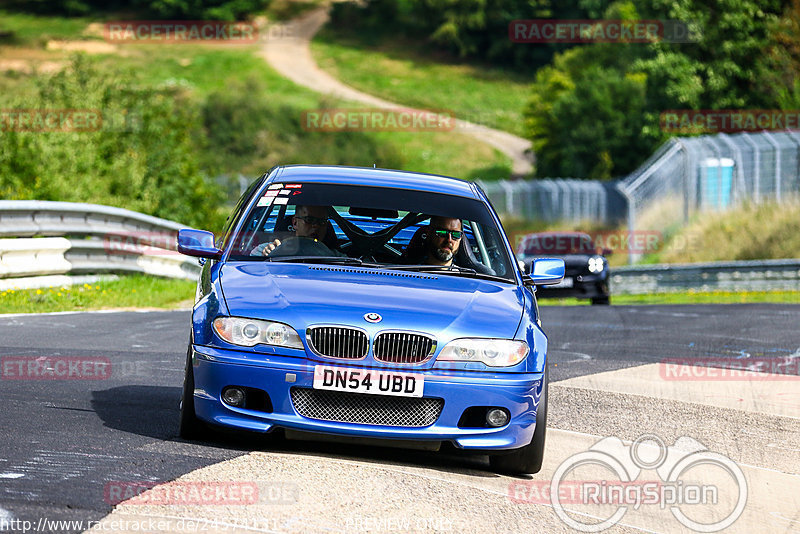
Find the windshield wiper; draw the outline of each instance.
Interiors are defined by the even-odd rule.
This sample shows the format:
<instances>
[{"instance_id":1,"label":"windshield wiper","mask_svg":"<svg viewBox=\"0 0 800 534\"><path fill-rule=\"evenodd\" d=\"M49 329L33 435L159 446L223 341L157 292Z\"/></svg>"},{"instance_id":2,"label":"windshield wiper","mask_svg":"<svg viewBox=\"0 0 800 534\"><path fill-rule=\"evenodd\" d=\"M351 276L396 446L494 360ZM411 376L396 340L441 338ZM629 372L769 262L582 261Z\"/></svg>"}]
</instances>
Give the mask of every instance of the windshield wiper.
<instances>
[{"instance_id":1,"label":"windshield wiper","mask_svg":"<svg viewBox=\"0 0 800 534\"><path fill-rule=\"evenodd\" d=\"M285 257L266 258L267 261L295 263L329 264L346 265L351 265L372 268L379 268L384 266L381 264L366 262L357 258L333 256L283 256Z\"/></svg>"},{"instance_id":2,"label":"windshield wiper","mask_svg":"<svg viewBox=\"0 0 800 534\"><path fill-rule=\"evenodd\" d=\"M425 264L405 265L385 264L381 266L388 269L403 270L426 271L434 271L438 272L443 271L473 273L477 273L474 269L461 267L456 265L445 266Z\"/></svg>"},{"instance_id":3,"label":"windshield wiper","mask_svg":"<svg viewBox=\"0 0 800 534\"><path fill-rule=\"evenodd\" d=\"M365 264L361 259L347 257L333 256L289 256L271 257L267 256L265 260L272 262L306 263L326 263L352 265L365 265ZM367 264L366 265L372 266L372 264Z\"/></svg>"},{"instance_id":4,"label":"windshield wiper","mask_svg":"<svg viewBox=\"0 0 800 534\"><path fill-rule=\"evenodd\" d=\"M513 283L513 281L503 277L495 275L478 272L475 269L457 266L458 265L445 266L421 264L415 265L384 265L383 267L388 269L405 270L411 270L419 272L433 272L446 274L463 275L476 278Z\"/></svg>"}]
</instances>

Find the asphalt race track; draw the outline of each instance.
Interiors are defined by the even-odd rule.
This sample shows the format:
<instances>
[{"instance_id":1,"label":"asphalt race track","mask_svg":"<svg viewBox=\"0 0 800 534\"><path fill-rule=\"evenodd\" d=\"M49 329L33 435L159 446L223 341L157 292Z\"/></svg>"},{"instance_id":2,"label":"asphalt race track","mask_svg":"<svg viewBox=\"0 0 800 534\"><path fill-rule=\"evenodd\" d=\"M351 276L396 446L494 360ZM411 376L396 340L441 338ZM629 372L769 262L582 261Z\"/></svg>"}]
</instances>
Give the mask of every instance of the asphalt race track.
<instances>
[{"instance_id":1,"label":"asphalt race track","mask_svg":"<svg viewBox=\"0 0 800 534\"><path fill-rule=\"evenodd\" d=\"M367 532L412 531L461 532L508 532L573 531L557 516L552 502L543 502L531 490L547 487L561 463L610 435L627 444L652 433L669 446L687 436L738 465L749 483L745 510L728 531L800 532L800 381L796 381L800 356L800 305L754 304L748 305L541 307L542 321L550 339L550 408L545 466L538 475L517 478L493 474L485 456L464 454L452 449L431 452L288 440L278 437L245 434L217 435L202 443L189 443L177 438L178 407L188 332L189 311L88 313L0 316L0 353L4 369L0 385L0 530L21 532L21 521L29 521L40 531L77 532L87 527L52 523L59 520L110 521L115 518L204 519L206 527L192 531ZM251 481L283 488L281 500L242 506L121 505L111 514L115 502L108 489L121 482L166 482L185 475L184 480ZM107 362L94 380L37 379L15 376L19 359L55 356ZM611 531L656 532L691 532L666 508L646 505L628 512ZM752 378L720 378L715 372L682 374L690 360L717 367L727 362L778 362ZM584 508L573 517L605 518L601 509ZM698 517L722 513L724 503L711 512L697 511Z\"/></svg>"}]
</instances>

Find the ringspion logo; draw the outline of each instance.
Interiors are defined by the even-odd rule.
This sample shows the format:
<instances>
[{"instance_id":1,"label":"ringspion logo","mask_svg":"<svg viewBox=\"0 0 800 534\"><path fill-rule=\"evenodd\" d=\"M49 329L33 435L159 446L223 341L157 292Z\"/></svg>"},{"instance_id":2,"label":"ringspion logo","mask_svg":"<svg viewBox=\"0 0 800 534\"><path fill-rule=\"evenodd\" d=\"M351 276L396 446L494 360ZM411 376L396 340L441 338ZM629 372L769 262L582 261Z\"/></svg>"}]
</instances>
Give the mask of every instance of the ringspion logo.
<instances>
[{"instance_id":1,"label":"ringspion logo","mask_svg":"<svg viewBox=\"0 0 800 534\"><path fill-rule=\"evenodd\" d=\"M558 517L569 527L580 532L600 532L620 523L626 514L634 514L644 507L648 516L668 510L674 520L684 527L697 532L717 532L730 527L741 515L747 502L748 486L743 472L736 462L725 456L710 450L694 438L682 436L669 448L659 436L646 434L627 445L618 437L607 437L597 442L587 450L571 456L559 465L547 487L538 481L511 483L508 498L515 503L549 503ZM657 475L641 477L646 472Z\"/></svg>"}]
</instances>

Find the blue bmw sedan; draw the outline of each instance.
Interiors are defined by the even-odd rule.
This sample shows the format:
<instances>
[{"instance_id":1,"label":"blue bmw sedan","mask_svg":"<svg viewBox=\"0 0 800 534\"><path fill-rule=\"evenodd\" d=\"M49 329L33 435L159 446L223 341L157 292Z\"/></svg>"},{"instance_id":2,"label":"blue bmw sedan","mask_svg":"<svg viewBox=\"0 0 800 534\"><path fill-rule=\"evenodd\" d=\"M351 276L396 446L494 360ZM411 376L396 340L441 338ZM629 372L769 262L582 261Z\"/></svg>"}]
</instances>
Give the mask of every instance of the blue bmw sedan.
<instances>
[{"instance_id":1,"label":"blue bmw sedan","mask_svg":"<svg viewBox=\"0 0 800 534\"><path fill-rule=\"evenodd\" d=\"M203 261L193 312L181 406L180 435L188 439L200 438L209 425L264 432L280 429L289 437L309 435L392 440L395 444L436 449L443 443L488 454L493 468L504 473L536 473L541 468L547 420L547 339L540 326L534 286L559 283L565 272L561 259L539 258L522 272L499 220L483 191L474 183L447 177L382 169L323 166L287 166L274 168L252 184L242 196L219 237L201 230L181 229L178 238L179 251Z\"/></svg>"}]
</instances>

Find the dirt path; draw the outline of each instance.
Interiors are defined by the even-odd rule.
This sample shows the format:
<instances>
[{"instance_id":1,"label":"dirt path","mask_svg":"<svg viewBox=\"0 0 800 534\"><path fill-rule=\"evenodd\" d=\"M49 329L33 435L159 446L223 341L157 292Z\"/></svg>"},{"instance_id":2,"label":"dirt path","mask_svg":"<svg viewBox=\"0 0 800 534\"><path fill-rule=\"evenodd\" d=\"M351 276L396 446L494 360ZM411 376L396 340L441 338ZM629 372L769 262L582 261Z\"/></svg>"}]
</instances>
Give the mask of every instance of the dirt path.
<instances>
[{"instance_id":1,"label":"dirt path","mask_svg":"<svg viewBox=\"0 0 800 534\"><path fill-rule=\"evenodd\" d=\"M328 19L328 8L324 7L310 12L280 28L273 28L269 34L273 36L286 36L266 40L260 53L268 63L282 75L298 84L324 94L330 94L341 99L363 103L368 106L380 108L395 108L399 105L359 91L342 83L319 68L313 58L309 45L312 38ZM523 176L531 173L533 158L530 141L508 133L458 119L455 130L472 136L506 154L512 161L512 176Z\"/></svg>"}]
</instances>

